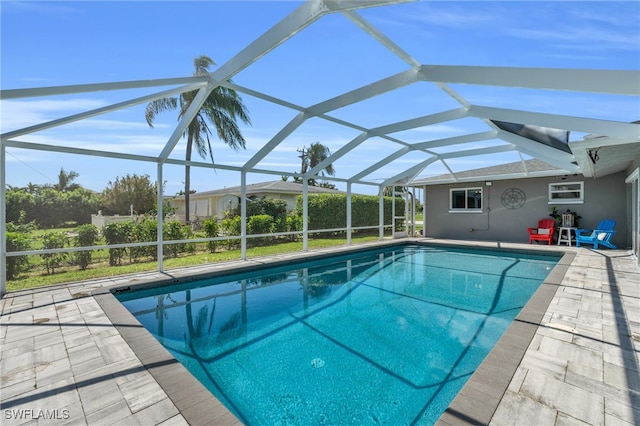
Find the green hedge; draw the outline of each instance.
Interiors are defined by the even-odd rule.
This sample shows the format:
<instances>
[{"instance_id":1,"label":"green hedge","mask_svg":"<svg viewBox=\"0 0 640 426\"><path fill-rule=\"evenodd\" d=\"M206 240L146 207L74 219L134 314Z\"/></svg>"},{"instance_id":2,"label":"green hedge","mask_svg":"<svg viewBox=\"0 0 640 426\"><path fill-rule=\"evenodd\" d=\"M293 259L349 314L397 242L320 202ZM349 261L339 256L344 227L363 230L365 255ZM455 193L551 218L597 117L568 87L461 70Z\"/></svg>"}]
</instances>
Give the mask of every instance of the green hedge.
<instances>
[{"instance_id":1,"label":"green hedge","mask_svg":"<svg viewBox=\"0 0 640 426\"><path fill-rule=\"evenodd\" d=\"M138 222L129 221L106 224L101 230L107 245L143 242L155 242L157 238L157 220L149 218ZM124 257L128 252L130 264L142 260L146 257L157 259L157 246L141 246L143 247L109 248L109 266L120 266ZM164 222L163 229L163 241L178 240L184 240L194 237L189 226L177 221ZM164 245L163 254L175 257L182 253L192 253L196 250L194 243L173 243Z\"/></svg>"},{"instance_id":2,"label":"green hedge","mask_svg":"<svg viewBox=\"0 0 640 426\"><path fill-rule=\"evenodd\" d=\"M287 204L285 200L279 199L264 198L256 200L247 201L247 221L249 222L250 218L259 215L269 215L274 226L272 232L285 232L287 229ZM239 217L240 215L240 204L233 209L227 212L226 218Z\"/></svg>"},{"instance_id":3,"label":"green hedge","mask_svg":"<svg viewBox=\"0 0 640 426\"><path fill-rule=\"evenodd\" d=\"M308 210L309 230L342 228L346 228L346 194L309 194L308 199ZM379 226L379 196L352 195L351 199L352 221L352 227ZM384 225L390 225L392 216L392 197L384 197L383 203L384 207ZM396 215L400 216L404 213L405 200L396 196ZM302 217L302 196L297 196L295 214Z\"/></svg>"}]
</instances>

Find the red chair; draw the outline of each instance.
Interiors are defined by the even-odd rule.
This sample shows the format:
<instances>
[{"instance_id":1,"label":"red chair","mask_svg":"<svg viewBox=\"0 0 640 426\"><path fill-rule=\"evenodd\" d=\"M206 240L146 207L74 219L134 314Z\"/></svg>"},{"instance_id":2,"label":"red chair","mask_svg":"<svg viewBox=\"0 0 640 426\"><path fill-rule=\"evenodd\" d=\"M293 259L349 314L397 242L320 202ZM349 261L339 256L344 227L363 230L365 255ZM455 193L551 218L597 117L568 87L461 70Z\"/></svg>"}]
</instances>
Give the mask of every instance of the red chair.
<instances>
[{"instance_id":1,"label":"red chair","mask_svg":"<svg viewBox=\"0 0 640 426\"><path fill-rule=\"evenodd\" d=\"M532 241L546 241L551 246L554 235L555 227L555 219L543 219L538 222L537 228L528 228L529 239L529 243L532 244Z\"/></svg>"}]
</instances>

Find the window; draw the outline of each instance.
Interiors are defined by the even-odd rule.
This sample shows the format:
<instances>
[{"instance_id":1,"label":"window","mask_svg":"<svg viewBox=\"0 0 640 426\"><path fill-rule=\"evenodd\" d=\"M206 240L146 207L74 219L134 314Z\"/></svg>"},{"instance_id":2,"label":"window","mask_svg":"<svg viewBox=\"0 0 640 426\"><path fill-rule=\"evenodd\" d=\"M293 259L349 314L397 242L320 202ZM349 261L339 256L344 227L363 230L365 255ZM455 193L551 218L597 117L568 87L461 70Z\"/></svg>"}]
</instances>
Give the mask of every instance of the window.
<instances>
[{"instance_id":1,"label":"window","mask_svg":"<svg viewBox=\"0 0 640 426\"><path fill-rule=\"evenodd\" d=\"M548 200L549 204L582 204L584 201L584 182L563 182L561 183L555 183L549 184L549 191Z\"/></svg>"},{"instance_id":2,"label":"window","mask_svg":"<svg viewBox=\"0 0 640 426\"><path fill-rule=\"evenodd\" d=\"M466 212L482 212L482 187L476 188L458 188L450 190L450 211L455 212L461 211Z\"/></svg>"}]
</instances>

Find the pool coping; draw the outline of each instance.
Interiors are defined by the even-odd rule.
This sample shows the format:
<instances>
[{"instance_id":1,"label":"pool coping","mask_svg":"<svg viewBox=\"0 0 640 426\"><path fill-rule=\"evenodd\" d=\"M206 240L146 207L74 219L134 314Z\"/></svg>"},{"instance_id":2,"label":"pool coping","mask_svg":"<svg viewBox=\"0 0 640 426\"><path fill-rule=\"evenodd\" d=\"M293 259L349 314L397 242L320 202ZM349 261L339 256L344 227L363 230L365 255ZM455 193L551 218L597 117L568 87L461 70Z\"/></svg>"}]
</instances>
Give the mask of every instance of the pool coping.
<instances>
[{"instance_id":1,"label":"pool coping","mask_svg":"<svg viewBox=\"0 0 640 426\"><path fill-rule=\"evenodd\" d=\"M435 424L440 426L468 424L479 425L488 425L491 420L537 331L542 322L544 316L576 254L566 251L562 257L489 353Z\"/></svg>"},{"instance_id":2,"label":"pool coping","mask_svg":"<svg viewBox=\"0 0 640 426\"><path fill-rule=\"evenodd\" d=\"M157 276L134 283L118 284L93 290L92 295L129 346L190 425L200 424L235 425L243 423L161 345L116 298L115 293L124 290L128 291L173 284L240 272L248 272L274 266L278 266L386 247L416 244L431 246L443 246L459 248L473 248L494 251L540 254L549 252L535 246L530 249L445 242L416 239L386 241L358 246L347 246L320 252L306 252L201 268L194 273L194 269L190 268L164 273L159 280ZM493 416L540 324L547 309L575 256L575 252L554 250L555 253L563 253L562 257L497 343L438 420L437 425L488 424Z\"/></svg>"}]
</instances>

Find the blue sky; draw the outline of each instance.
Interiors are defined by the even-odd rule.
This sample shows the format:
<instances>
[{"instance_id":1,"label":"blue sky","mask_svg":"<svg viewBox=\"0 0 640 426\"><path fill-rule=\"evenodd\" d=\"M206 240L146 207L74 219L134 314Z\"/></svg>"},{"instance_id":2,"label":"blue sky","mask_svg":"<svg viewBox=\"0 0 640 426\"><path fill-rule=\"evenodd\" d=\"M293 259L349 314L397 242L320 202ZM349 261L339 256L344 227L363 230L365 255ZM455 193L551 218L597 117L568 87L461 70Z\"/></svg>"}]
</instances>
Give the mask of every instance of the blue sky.
<instances>
[{"instance_id":1,"label":"blue sky","mask_svg":"<svg viewBox=\"0 0 640 426\"><path fill-rule=\"evenodd\" d=\"M6 89L188 76L192 74L193 58L204 53L221 65L301 4L293 1L208 1L178 2L162 1L60 2L4 1L0 3L1 34L0 85ZM640 66L640 3L636 1L609 2L583 1L554 2L438 1L395 5L362 10L360 14L422 64L639 70ZM392 54L341 14L325 16L233 78L235 83L305 107L408 69L408 65ZM177 121L175 113L160 115L154 130L146 125L143 105L18 138L24 141L158 156ZM640 115L637 99L620 96L451 85L474 104L625 121L636 121ZM7 183L12 186L54 183L61 168L79 173L78 184L100 192L111 181L128 173L156 175L155 164L7 148ZM460 106L432 84L415 84L330 113L334 116L370 128ZM2 133L149 93L149 89L0 101ZM214 157L217 164L242 165L295 116L295 112L243 94L253 125L243 129L248 150L236 152L215 140ZM334 152L359 133L316 118L305 123L259 164L259 168L295 172L300 170L297 149L319 140ZM399 148L376 138L333 164L339 175L349 177ZM463 119L395 134L412 143L488 130L476 120ZM221 170L192 170L192 189L202 191L240 184L238 173ZM516 154L451 162L456 171L519 160ZM164 173L167 195L178 193L184 180L182 167L166 166ZM372 179L384 179L417 161L408 158L379 171ZM249 174L248 182L277 180L280 176ZM444 173L445 168L435 163L422 176ZM184 158L183 142L173 152L171 157ZM367 186L356 192L372 192Z\"/></svg>"}]
</instances>

